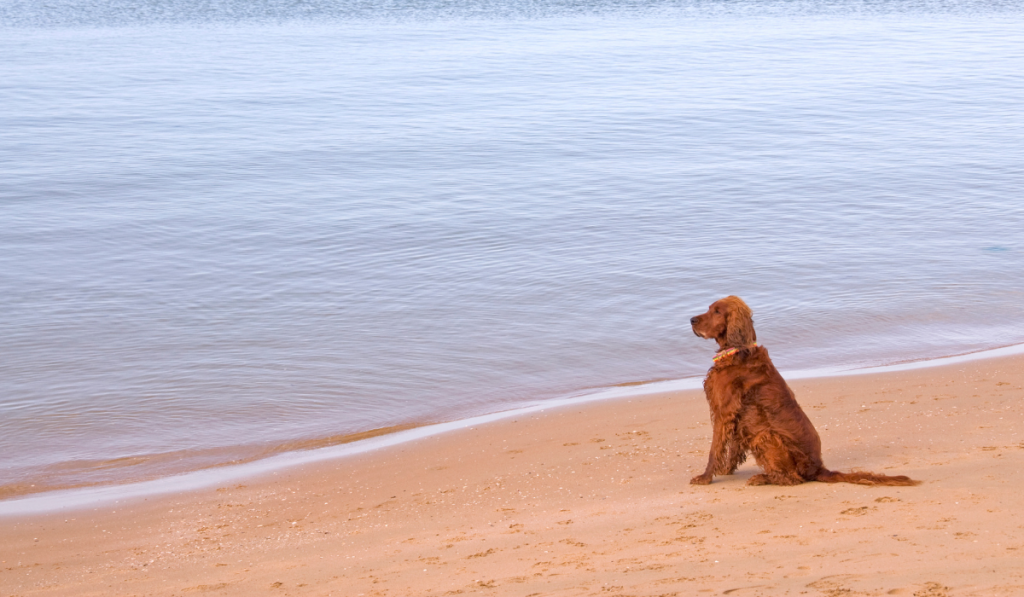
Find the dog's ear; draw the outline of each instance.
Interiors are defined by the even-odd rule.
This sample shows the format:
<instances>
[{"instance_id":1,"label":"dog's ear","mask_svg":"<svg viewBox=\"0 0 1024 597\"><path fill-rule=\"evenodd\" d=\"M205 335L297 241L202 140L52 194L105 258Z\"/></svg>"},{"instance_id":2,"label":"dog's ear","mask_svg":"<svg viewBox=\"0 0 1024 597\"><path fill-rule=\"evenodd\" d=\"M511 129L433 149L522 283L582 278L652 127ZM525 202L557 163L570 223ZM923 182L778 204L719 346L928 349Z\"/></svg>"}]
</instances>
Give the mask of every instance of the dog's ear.
<instances>
[{"instance_id":1,"label":"dog's ear","mask_svg":"<svg viewBox=\"0 0 1024 597\"><path fill-rule=\"evenodd\" d=\"M738 297L728 297L729 305L726 322L726 346L741 348L756 344L756 335L753 325L751 309Z\"/></svg>"}]
</instances>

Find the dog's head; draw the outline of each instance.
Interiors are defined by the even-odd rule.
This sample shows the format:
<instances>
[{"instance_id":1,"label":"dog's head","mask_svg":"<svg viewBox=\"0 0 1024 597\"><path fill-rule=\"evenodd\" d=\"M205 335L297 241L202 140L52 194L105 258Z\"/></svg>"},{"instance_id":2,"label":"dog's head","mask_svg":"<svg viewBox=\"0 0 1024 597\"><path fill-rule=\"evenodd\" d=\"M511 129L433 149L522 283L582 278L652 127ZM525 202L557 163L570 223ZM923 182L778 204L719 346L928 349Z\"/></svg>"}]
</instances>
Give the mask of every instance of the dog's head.
<instances>
[{"instance_id":1,"label":"dog's head","mask_svg":"<svg viewBox=\"0 0 1024 597\"><path fill-rule=\"evenodd\" d=\"M690 320L694 333L700 337L716 340L721 349L729 347L744 348L756 343L756 334L754 330L751 310L742 299L735 296L729 296L712 303L706 313L694 317Z\"/></svg>"}]
</instances>

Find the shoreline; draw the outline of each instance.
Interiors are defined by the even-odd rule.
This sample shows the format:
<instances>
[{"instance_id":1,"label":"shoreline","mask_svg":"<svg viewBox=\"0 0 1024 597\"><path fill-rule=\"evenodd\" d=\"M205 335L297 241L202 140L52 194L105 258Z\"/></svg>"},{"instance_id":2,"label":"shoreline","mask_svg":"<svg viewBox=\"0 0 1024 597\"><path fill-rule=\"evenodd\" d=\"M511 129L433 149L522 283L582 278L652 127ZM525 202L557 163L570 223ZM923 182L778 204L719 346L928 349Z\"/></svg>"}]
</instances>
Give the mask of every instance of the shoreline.
<instances>
[{"instance_id":1,"label":"shoreline","mask_svg":"<svg viewBox=\"0 0 1024 597\"><path fill-rule=\"evenodd\" d=\"M104 503L78 509L0 517L0 594L14 596L129 594L168 595L446 595L679 595L708 593L737 595L1015 595L1023 591L1024 514L1015 506L1024 484L1024 353L897 371L788 381L822 437L825 465L834 470L858 469L910 476L923 482L918 488L809 483L793 487L745 486L758 467L750 462L708 486L690 486L688 478L703 468L710 439L707 405L700 390L671 391L543 409L336 458L285 467L240 479L224 479L205 488Z\"/></svg>"},{"instance_id":2,"label":"shoreline","mask_svg":"<svg viewBox=\"0 0 1024 597\"><path fill-rule=\"evenodd\" d=\"M0 498L0 518L76 509L167 494L199 490L230 480L241 480L288 468L370 452L477 425L481 425L555 408L569 407L607 400L642 397L662 393L695 390L701 387L702 377L687 378L618 384L610 387L585 389L560 398L529 402L506 410L446 422L399 425L327 438L291 441L281 444L295 447L245 459L241 462L226 462L180 473L133 481L103 483L10 493ZM1024 354L1024 344L1013 344L941 357L908 360L879 366L850 368L841 367L781 371L786 380L824 379L905 371L948 366L982 360ZM4 487L23 485L14 482Z\"/></svg>"}]
</instances>

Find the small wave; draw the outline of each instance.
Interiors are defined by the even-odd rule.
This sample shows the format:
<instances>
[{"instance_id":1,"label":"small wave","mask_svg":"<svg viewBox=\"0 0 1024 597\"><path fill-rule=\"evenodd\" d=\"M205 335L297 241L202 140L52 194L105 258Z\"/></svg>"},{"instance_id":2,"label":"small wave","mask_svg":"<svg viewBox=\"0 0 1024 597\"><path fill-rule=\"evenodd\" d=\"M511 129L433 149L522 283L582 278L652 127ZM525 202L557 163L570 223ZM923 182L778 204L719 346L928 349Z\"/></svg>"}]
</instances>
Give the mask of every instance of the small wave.
<instances>
[{"instance_id":1,"label":"small wave","mask_svg":"<svg viewBox=\"0 0 1024 597\"><path fill-rule=\"evenodd\" d=\"M41 28L56 27L108 27L186 24L215 24L354 21L362 20L394 22L465 20L530 20L565 17L594 16L665 16L673 14L688 18L710 18L784 16L874 16L908 14L990 14L1020 12L1020 4L999 1L979 2L932 0L874 1L866 0L815 1L781 0L770 2L719 0L597 0L590 2L575 0L387 0L379 2L366 0L304 0L297 2L274 0L228 0L217 2L205 0L56 0L44 3L16 0L0 3L0 26Z\"/></svg>"},{"instance_id":2,"label":"small wave","mask_svg":"<svg viewBox=\"0 0 1024 597\"><path fill-rule=\"evenodd\" d=\"M428 423L411 423L373 429L361 432L265 444L201 450L185 450L107 459L87 459L56 463L34 471L28 478L0 485L0 500L51 491L140 482L186 473L221 467L238 465L265 459L283 453L313 450L346 444L423 426Z\"/></svg>"}]
</instances>

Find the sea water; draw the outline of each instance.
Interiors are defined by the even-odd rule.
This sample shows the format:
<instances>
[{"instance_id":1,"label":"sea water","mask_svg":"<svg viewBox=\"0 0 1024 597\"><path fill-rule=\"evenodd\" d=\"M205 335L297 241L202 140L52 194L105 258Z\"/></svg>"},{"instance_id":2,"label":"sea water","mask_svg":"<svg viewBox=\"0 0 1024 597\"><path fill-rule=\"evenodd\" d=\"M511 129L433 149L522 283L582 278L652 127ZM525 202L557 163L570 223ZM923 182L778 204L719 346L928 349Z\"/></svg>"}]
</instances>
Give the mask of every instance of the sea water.
<instances>
[{"instance_id":1,"label":"sea water","mask_svg":"<svg viewBox=\"0 0 1024 597\"><path fill-rule=\"evenodd\" d=\"M872 365L947 355L1024 342L1024 10L996 2L481 2L156 2L152 0L0 2L0 494L158 476L332 442L375 428L457 419L602 387L702 375L716 347L692 334L687 321L720 296L738 294L752 306L759 339L782 369Z\"/></svg>"}]
</instances>

